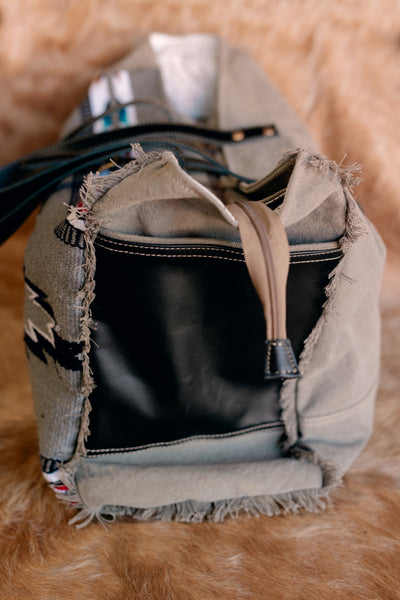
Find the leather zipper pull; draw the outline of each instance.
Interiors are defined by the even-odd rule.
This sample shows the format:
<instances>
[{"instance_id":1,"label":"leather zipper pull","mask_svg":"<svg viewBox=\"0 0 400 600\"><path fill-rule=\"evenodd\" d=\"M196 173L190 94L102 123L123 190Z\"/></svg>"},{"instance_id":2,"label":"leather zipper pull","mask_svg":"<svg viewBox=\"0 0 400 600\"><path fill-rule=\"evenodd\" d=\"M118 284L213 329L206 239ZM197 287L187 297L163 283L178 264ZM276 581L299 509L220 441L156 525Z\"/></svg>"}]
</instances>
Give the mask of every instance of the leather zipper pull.
<instances>
[{"instance_id":1,"label":"leather zipper pull","mask_svg":"<svg viewBox=\"0 0 400 600\"><path fill-rule=\"evenodd\" d=\"M241 237L246 264L253 284L263 306L266 328L266 354L264 375L265 379L290 378L300 377L300 373L290 340L286 337L286 286L290 259L288 242L285 230L278 215L261 202L239 200L227 207L237 220Z\"/></svg>"}]
</instances>

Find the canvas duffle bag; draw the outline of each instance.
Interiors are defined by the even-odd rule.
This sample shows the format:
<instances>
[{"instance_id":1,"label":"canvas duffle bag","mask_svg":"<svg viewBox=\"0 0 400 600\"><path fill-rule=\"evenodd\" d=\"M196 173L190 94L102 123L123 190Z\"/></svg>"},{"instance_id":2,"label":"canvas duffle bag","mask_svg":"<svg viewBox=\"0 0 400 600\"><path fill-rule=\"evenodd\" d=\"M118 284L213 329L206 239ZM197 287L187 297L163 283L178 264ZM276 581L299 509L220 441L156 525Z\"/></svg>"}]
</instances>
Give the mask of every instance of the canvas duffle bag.
<instances>
[{"instance_id":1,"label":"canvas duffle bag","mask_svg":"<svg viewBox=\"0 0 400 600\"><path fill-rule=\"evenodd\" d=\"M353 181L350 171L320 155L304 126L249 56L210 35L170 36L154 34L139 41L132 53L92 83L85 100L68 119L61 142L7 166L1 172L3 237L19 223L37 201L45 199L25 253L25 336L44 476L59 497L77 512L71 521L83 525L93 519L129 515L138 519L218 520L241 513L274 515L286 511L319 510L370 437L379 372L379 327L378 292L384 254L383 245L373 226L359 209L349 190Z\"/></svg>"}]
</instances>

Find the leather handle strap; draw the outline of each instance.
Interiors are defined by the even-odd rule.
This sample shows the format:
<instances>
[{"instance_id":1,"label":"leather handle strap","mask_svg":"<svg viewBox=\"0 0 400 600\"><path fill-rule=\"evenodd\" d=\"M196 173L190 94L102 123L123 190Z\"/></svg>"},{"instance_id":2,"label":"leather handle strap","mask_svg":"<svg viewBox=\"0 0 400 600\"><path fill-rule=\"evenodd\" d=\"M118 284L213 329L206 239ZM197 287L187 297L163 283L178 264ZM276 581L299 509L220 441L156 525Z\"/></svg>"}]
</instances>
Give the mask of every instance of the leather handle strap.
<instances>
[{"instance_id":1,"label":"leather handle strap","mask_svg":"<svg viewBox=\"0 0 400 600\"><path fill-rule=\"evenodd\" d=\"M4 241L16 230L54 186L66 177L78 172L85 172L98 167L99 163L128 150L133 142L163 138L161 142L185 140L205 142L217 145L237 144L262 136L272 137L278 134L274 125L259 126L235 130L221 130L179 123L163 123L140 124L139 125L107 131L95 135L75 136L65 138L53 145L30 154L1 168L0 173L0 244Z\"/></svg>"},{"instance_id":2,"label":"leather handle strap","mask_svg":"<svg viewBox=\"0 0 400 600\"><path fill-rule=\"evenodd\" d=\"M266 361L264 374L266 379L299 377L300 373L294 353L286 332L286 286L290 259L289 246L285 230L278 215L261 202L239 200L227 207L237 220L241 237L245 259L249 274L263 307L266 326Z\"/></svg>"}]
</instances>

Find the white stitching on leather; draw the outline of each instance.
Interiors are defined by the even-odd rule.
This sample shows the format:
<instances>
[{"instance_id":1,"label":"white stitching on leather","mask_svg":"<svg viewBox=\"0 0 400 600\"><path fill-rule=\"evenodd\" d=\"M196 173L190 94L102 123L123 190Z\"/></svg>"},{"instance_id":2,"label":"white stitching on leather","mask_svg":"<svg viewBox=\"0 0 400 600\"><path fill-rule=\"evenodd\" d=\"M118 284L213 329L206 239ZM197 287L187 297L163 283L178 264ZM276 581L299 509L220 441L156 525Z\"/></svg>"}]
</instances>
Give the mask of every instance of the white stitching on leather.
<instances>
[{"instance_id":1,"label":"white stitching on leather","mask_svg":"<svg viewBox=\"0 0 400 600\"><path fill-rule=\"evenodd\" d=\"M271 351L272 346L282 346L285 350L288 358L293 368L292 370L274 371L273 374L287 373L291 373L293 374L298 372L297 366L292 357L287 345L287 343L283 342L276 341L272 341L268 343L267 358L267 367L268 373L272 373L270 368L271 356L272 349Z\"/></svg>"},{"instance_id":2,"label":"white stitching on leather","mask_svg":"<svg viewBox=\"0 0 400 600\"><path fill-rule=\"evenodd\" d=\"M167 248L170 249L179 249L189 247L195 247L196 250L214 250L216 246L192 246L184 245L186 246L162 245L156 245L138 244L126 242L121 242L114 240L107 240L107 243L120 246L140 248L158 249L162 250ZM242 255L242 250L237 250L227 249L223 248L222 251L232 253L238 255Z\"/></svg>"},{"instance_id":3,"label":"white stitching on leather","mask_svg":"<svg viewBox=\"0 0 400 600\"><path fill-rule=\"evenodd\" d=\"M340 258L340 256L333 256L335 257L324 258L313 260L307 260L295 261L291 264L301 264L314 263L331 261L336 260Z\"/></svg>"},{"instance_id":4,"label":"white stitching on leather","mask_svg":"<svg viewBox=\"0 0 400 600\"><path fill-rule=\"evenodd\" d=\"M242 263L245 262L244 258L236 258L226 257L215 255L188 254L181 254L149 253L142 253L135 251L131 251L111 248L103 245L97 242L96 245L112 252L122 253L140 256L154 257L169 258L208 258Z\"/></svg>"},{"instance_id":5,"label":"white stitching on leather","mask_svg":"<svg viewBox=\"0 0 400 600\"><path fill-rule=\"evenodd\" d=\"M240 262L245 262L244 258L235 259L216 255L203 255L191 253L192 254L179 254L157 253L139 252L136 250L128 250L116 249L107 245L103 245L97 240L96 245L113 252L123 253L142 256L173 258L192 258L210 258L229 261ZM322 262L337 260L340 256L334 256L332 257L322 258L314 260L297 260L292 263L294 264L304 264ZM143 248L143 245L135 245L131 243L121 242L113 240L107 241L108 244L122 246L129 248ZM177 250L183 248L180 246L168 246L146 245L145 247L152 250L164 250L167 246L169 250L173 249ZM233 254L237 256L242 256L242 251L227 249L223 248L222 252ZM200 246L196 246L195 250L208 250L212 251L216 247ZM307 253L307 256L320 256L321 253ZM338 253L337 249L322 253L325 254ZM300 254L293 254L294 258L300 257Z\"/></svg>"},{"instance_id":6,"label":"white stitching on leather","mask_svg":"<svg viewBox=\"0 0 400 600\"><path fill-rule=\"evenodd\" d=\"M330 254L339 253L341 254L341 250L337 248L334 249L317 251L315 252L303 251L305 252L299 251L294 251L291 255L295 257L297 256L301 256L305 254L308 256L317 256Z\"/></svg>"}]
</instances>

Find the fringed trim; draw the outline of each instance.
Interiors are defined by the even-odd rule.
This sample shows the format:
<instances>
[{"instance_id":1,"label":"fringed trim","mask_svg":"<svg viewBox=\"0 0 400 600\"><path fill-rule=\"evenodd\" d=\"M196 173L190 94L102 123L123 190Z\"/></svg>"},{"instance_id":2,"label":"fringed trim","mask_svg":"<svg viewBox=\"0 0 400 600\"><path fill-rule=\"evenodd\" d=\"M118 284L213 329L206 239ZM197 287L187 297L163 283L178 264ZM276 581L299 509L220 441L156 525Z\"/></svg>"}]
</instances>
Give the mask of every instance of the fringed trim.
<instances>
[{"instance_id":1,"label":"fringed trim","mask_svg":"<svg viewBox=\"0 0 400 600\"><path fill-rule=\"evenodd\" d=\"M299 513L300 509L312 513L318 513L331 504L330 495L341 483L341 479L336 475L336 471L329 466L322 466L325 487L318 489L309 489L268 496L246 497L207 503L190 500L183 502L162 506L143 509L118 506L105 506L97 510L91 510L82 504L78 494L69 496L68 501L74 499L74 508L80 508L79 512L68 522L78 528L82 528L96 520L104 525L113 521L118 517L128 516L136 520L145 521L156 520L198 523L203 521L214 522L221 522L230 517L235 518L243 514L251 517L284 515L291 513Z\"/></svg>"},{"instance_id":2,"label":"fringed trim","mask_svg":"<svg viewBox=\"0 0 400 600\"><path fill-rule=\"evenodd\" d=\"M323 482L322 489L327 498L331 492L339 487L343 485L342 478L336 466L330 461L322 459L309 448L296 443L290 450L290 456L300 461L311 462L319 466L321 470Z\"/></svg>"},{"instance_id":3,"label":"fringed trim","mask_svg":"<svg viewBox=\"0 0 400 600\"><path fill-rule=\"evenodd\" d=\"M326 299L322 308L322 313L314 328L304 343L304 347L299 360L299 369L301 373L306 373L311 362L314 350L328 316L334 313L335 307L336 291L340 278L344 278L351 284L350 279L343 274L344 263L343 258L355 242L362 236L368 233L368 227L349 189L343 188L347 203L346 228L343 236L339 242L342 253L342 259L329 275L330 281L325 290ZM286 439L283 446L285 450L294 445L298 439L299 435L298 415L296 403L296 390L301 380L288 379L282 383L280 398L281 414L285 425Z\"/></svg>"},{"instance_id":4,"label":"fringed trim","mask_svg":"<svg viewBox=\"0 0 400 600\"><path fill-rule=\"evenodd\" d=\"M103 515L100 511L92 511L88 508L84 507L72 518L68 522L68 524L73 525L78 529L82 529L91 523L91 522L96 521L105 527L116 520L116 515L112 514Z\"/></svg>"},{"instance_id":5,"label":"fringed trim","mask_svg":"<svg viewBox=\"0 0 400 600\"><path fill-rule=\"evenodd\" d=\"M283 443L283 448L285 451L290 447L294 445L298 439L299 435L298 428L298 419L296 403L296 390L299 379L287 379L282 382L279 400L281 411L281 417L284 423L285 429L285 439ZM303 366L300 356L299 367L300 373L303 373Z\"/></svg>"},{"instance_id":6,"label":"fringed trim","mask_svg":"<svg viewBox=\"0 0 400 600\"><path fill-rule=\"evenodd\" d=\"M83 313L80 320L81 329L80 340L83 348L82 353L82 369L81 392L84 399L84 403L82 412L81 425L77 441L77 453L85 453L85 442L89 434L89 416L91 409L89 397L95 387L89 357L91 345L91 333L96 327L92 317L91 305L95 297L95 283L96 257L94 243L100 227L100 223L89 214L85 220L85 229L84 233L85 245L85 262L84 266L85 274L85 282L78 295L77 300L80 307Z\"/></svg>"},{"instance_id":7,"label":"fringed trim","mask_svg":"<svg viewBox=\"0 0 400 600\"><path fill-rule=\"evenodd\" d=\"M120 516L129 516L137 520L171 520L184 522L197 523L204 521L213 522L222 522L227 518L238 518L241 514L254 517L265 516L273 516L292 513L297 513L301 510L313 513L317 513L326 508L328 504L327 493L323 490L316 490L305 490L270 496L260 496L240 498L209 503L190 501L164 506L146 509L131 509L123 507L116 508L115 515ZM103 511L106 512L106 506Z\"/></svg>"},{"instance_id":8,"label":"fringed trim","mask_svg":"<svg viewBox=\"0 0 400 600\"><path fill-rule=\"evenodd\" d=\"M77 487L74 472L71 468L72 462L59 469L59 479L68 489L68 495L59 498L66 506L79 511L69 520L69 524L74 525L79 529L85 527L95 520L105 526L119 517L129 517L133 519L142 521L159 520L168 520L192 523L198 523L203 521L214 522L221 522L230 517L236 518L243 514L254 517L283 515L291 513L299 513L300 509L312 513L317 513L331 505L330 495L337 489L342 486L342 478L334 464L321 459L310 449L296 444L290 450L290 455L301 462L305 461L314 463L320 467L322 474L322 487L265 496L244 497L212 502L199 502L191 500L162 506L147 508L136 508L121 506L105 506L94 510L87 507L80 496Z\"/></svg>"},{"instance_id":9,"label":"fringed trim","mask_svg":"<svg viewBox=\"0 0 400 600\"><path fill-rule=\"evenodd\" d=\"M358 207L356 202L350 190L345 187L344 189L344 193L347 203L346 226L345 234L340 242L343 254L345 254L351 245L364 235L368 234L369 230L368 222Z\"/></svg>"},{"instance_id":10,"label":"fringed trim","mask_svg":"<svg viewBox=\"0 0 400 600\"><path fill-rule=\"evenodd\" d=\"M316 514L331 504L330 494L337 489L342 486L342 479L336 467L331 462L322 460L309 449L301 446L295 446L291 448L290 454L300 462L307 461L318 465L322 473L322 487L302 490L273 495L236 498L213 502L200 502L189 500L179 503L143 509L121 506L104 506L96 510L92 510L85 505L80 496L76 484L74 473L69 465L61 468L59 472L60 479L68 488L68 496L59 499L71 508L78 509L77 513L69 520L69 524L74 525L78 528L84 528L93 521L97 521L105 526L114 521L118 517L128 516L136 520L144 521L157 520L170 520L191 523L198 523L203 521L216 522L223 522L227 517L236 518L243 514L254 517L282 515L292 513L297 513L301 510Z\"/></svg>"},{"instance_id":11,"label":"fringed trim","mask_svg":"<svg viewBox=\"0 0 400 600\"><path fill-rule=\"evenodd\" d=\"M343 187L350 189L362 182L362 178L358 175L362 172L362 166L358 163L354 163L351 165L343 165L344 157L340 163L338 163L320 154L306 153L303 164L307 166L311 166L317 168L323 173L329 174L339 180ZM284 152L278 166L285 163L286 161L295 159L303 151L299 148L297 149Z\"/></svg>"},{"instance_id":12,"label":"fringed trim","mask_svg":"<svg viewBox=\"0 0 400 600\"><path fill-rule=\"evenodd\" d=\"M331 160L322 155L314 154L309 154L304 164L315 167L322 171L328 172L330 173L339 180L343 187L352 189L351 188L361 183L362 179L359 175L362 171L362 167L358 162L351 165L343 165L344 157L340 163Z\"/></svg>"},{"instance_id":13,"label":"fringed trim","mask_svg":"<svg viewBox=\"0 0 400 600\"><path fill-rule=\"evenodd\" d=\"M79 192L79 202L75 205L69 207L68 221L72 224L79 230L84 231L88 225L88 217L95 203L107 192L113 187L127 177L138 172L146 165L156 161L162 159L163 155L157 152L146 153L139 144L132 144L132 153L135 158L123 167L116 165L117 169L106 175L91 172L85 176L84 180Z\"/></svg>"},{"instance_id":14,"label":"fringed trim","mask_svg":"<svg viewBox=\"0 0 400 600\"><path fill-rule=\"evenodd\" d=\"M63 494L57 494L57 498L70 509L74 509L79 511L68 521L69 524L74 525L79 529L85 527L93 521L96 520L104 526L109 523L115 520L115 515L108 515L104 516L101 511L94 511L85 506L81 498L76 485L75 477L72 470L70 468L74 461L71 461L67 467L61 466L58 472L58 476L60 480L67 489L67 493Z\"/></svg>"},{"instance_id":15,"label":"fringed trim","mask_svg":"<svg viewBox=\"0 0 400 600\"><path fill-rule=\"evenodd\" d=\"M77 441L76 456L86 454L85 443L89 434L89 416L91 409L89 397L95 386L89 359L91 344L91 332L97 327L92 318L91 306L95 296L95 284L96 256L94 243L101 225L92 210L96 202L101 198L114 186L130 175L137 173L146 165L161 159L162 155L156 152L145 153L139 144L133 144L132 149L135 159L123 167L119 168L108 175L103 176L99 174L90 173L85 177L80 192L80 202L75 206L71 206L68 219L71 225L83 232L85 247L85 262L82 266L85 273L84 284L77 296L77 303L83 314L80 321L81 331L79 340L83 345L82 360L82 366L83 370L81 386L81 393L84 399L80 429Z\"/></svg>"},{"instance_id":16,"label":"fringed trim","mask_svg":"<svg viewBox=\"0 0 400 600\"><path fill-rule=\"evenodd\" d=\"M347 205L346 230L339 242L342 253L342 259L329 275L330 282L325 289L325 293L326 299L322 309L322 314L317 323L314 329L305 341L303 351L300 359L301 367L305 370L308 366L311 360L313 352L327 317L335 312L335 306L336 292L340 278L345 278L350 284L351 280L343 275L344 259L348 251L357 240L368 231L364 220L361 216L356 204L349 191L345 189L345 193L348 204Z\"/></svg>"}]
</instances>

